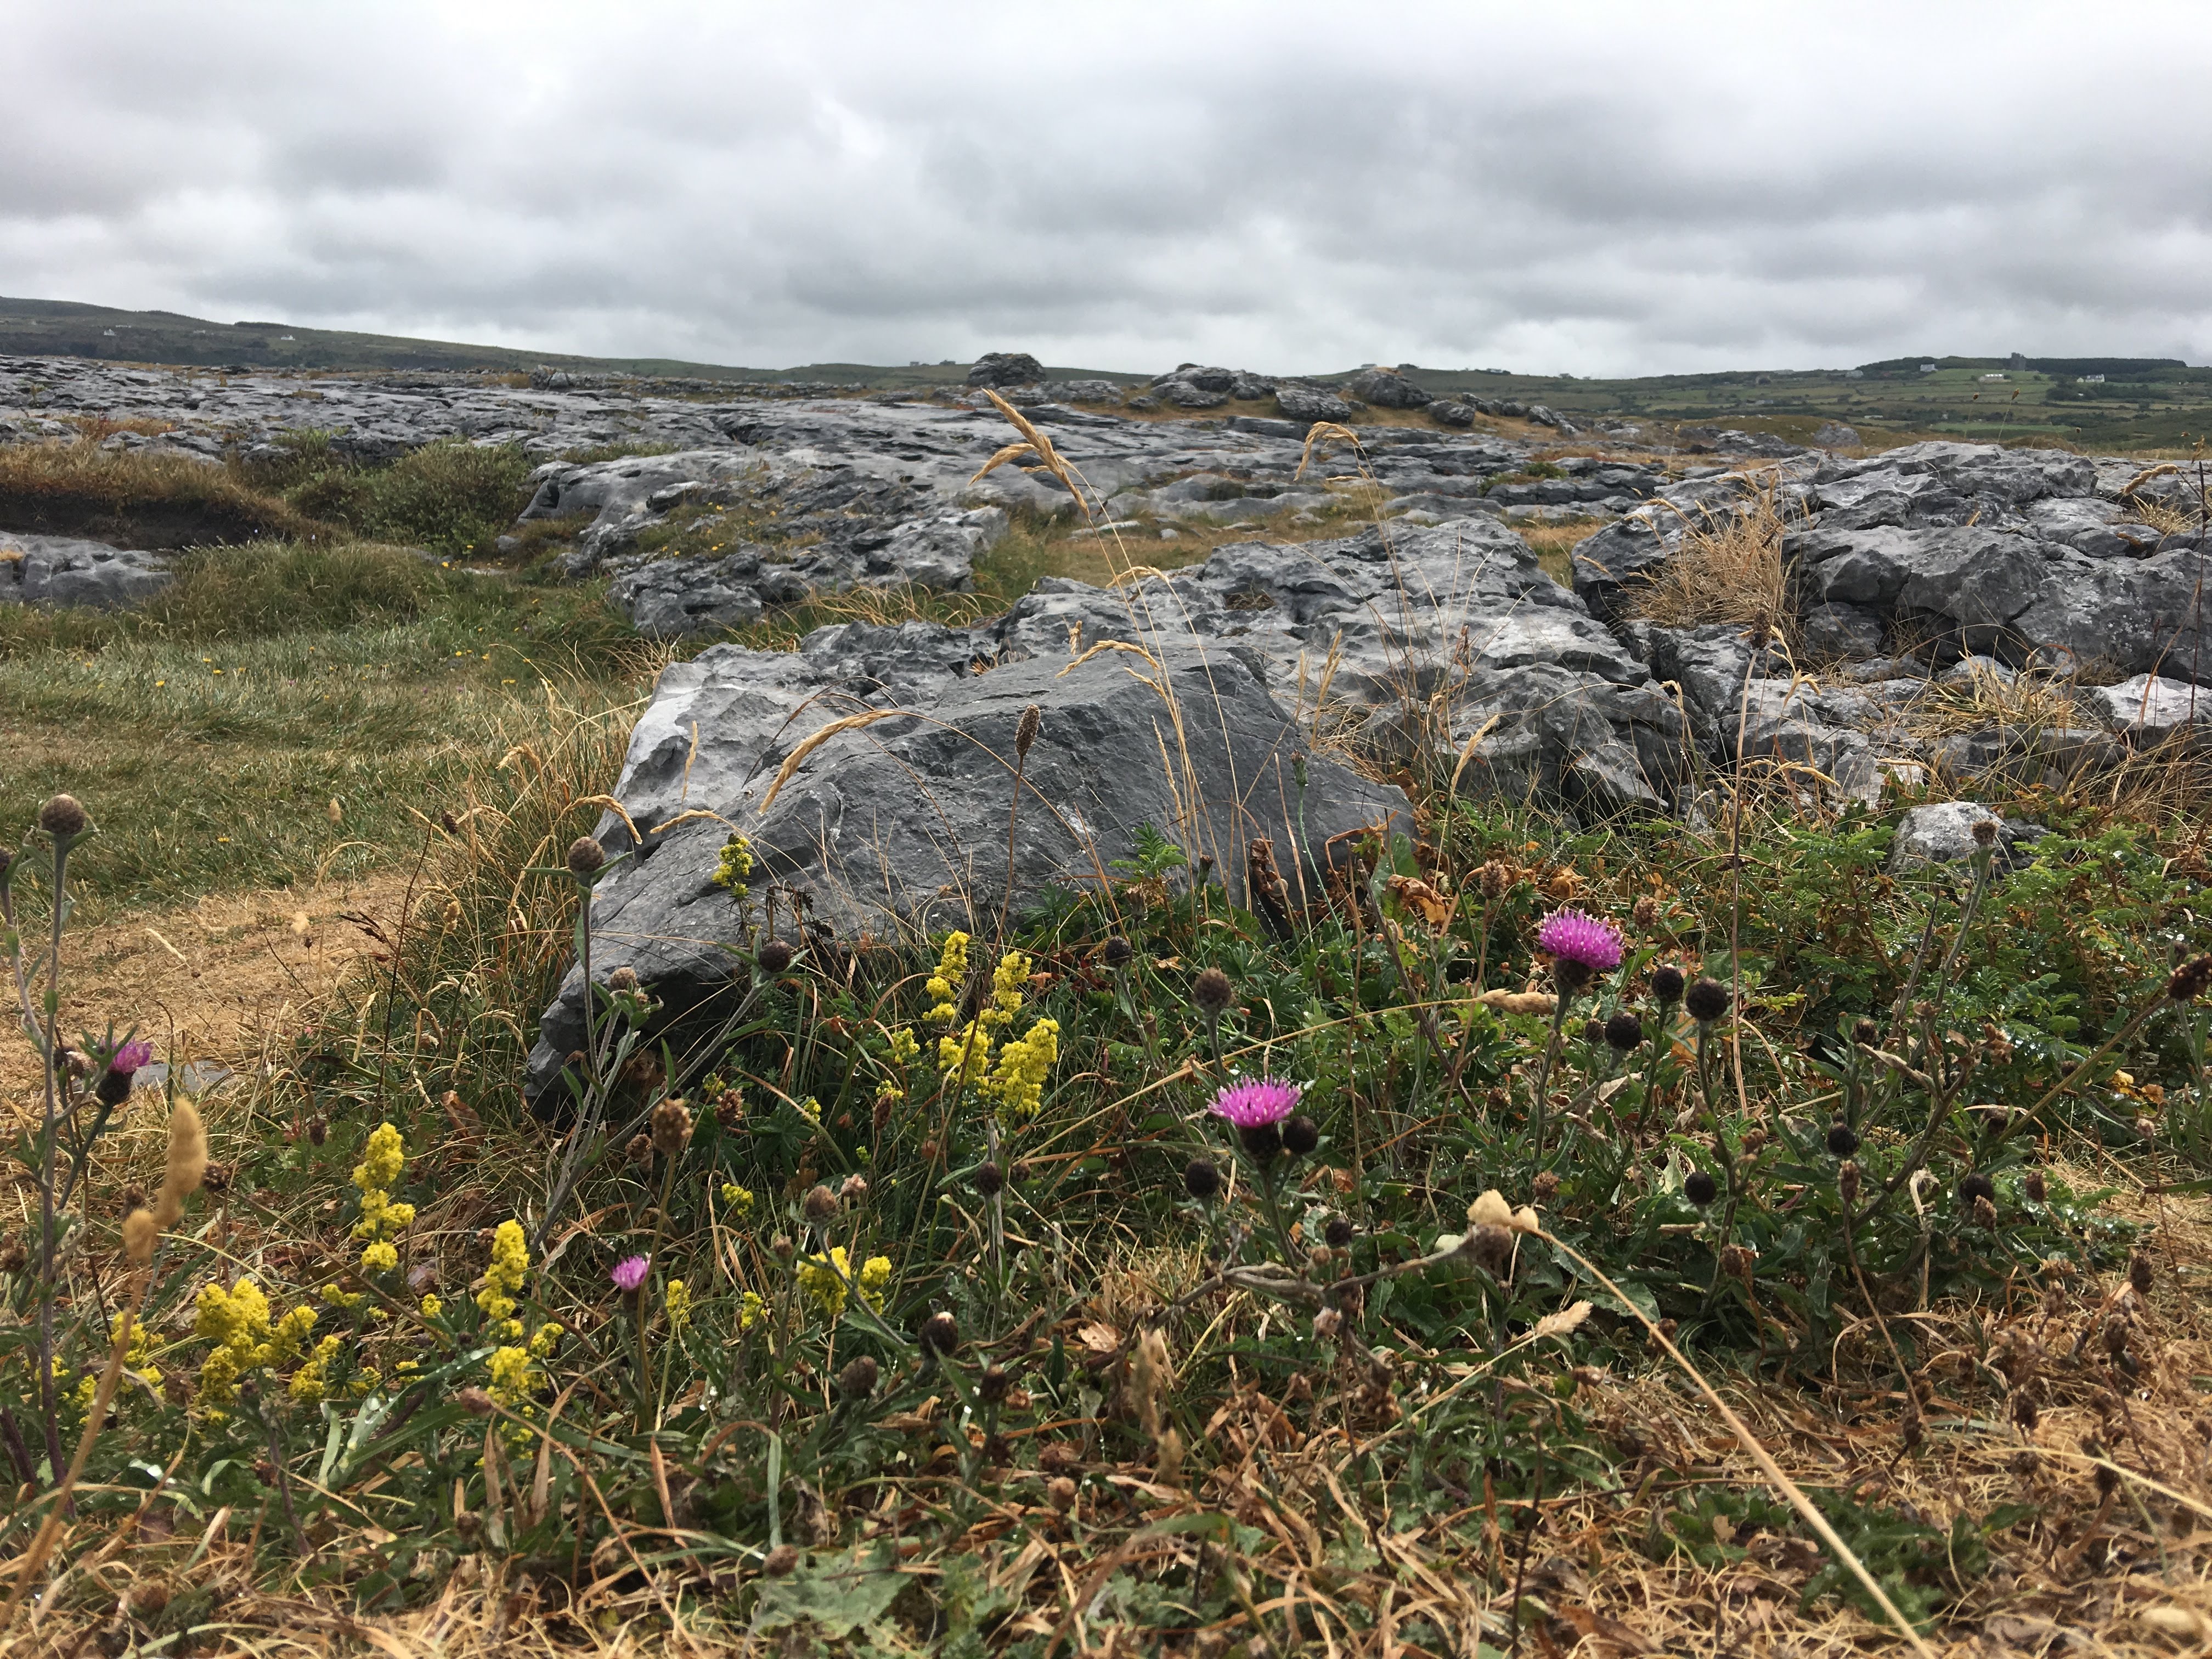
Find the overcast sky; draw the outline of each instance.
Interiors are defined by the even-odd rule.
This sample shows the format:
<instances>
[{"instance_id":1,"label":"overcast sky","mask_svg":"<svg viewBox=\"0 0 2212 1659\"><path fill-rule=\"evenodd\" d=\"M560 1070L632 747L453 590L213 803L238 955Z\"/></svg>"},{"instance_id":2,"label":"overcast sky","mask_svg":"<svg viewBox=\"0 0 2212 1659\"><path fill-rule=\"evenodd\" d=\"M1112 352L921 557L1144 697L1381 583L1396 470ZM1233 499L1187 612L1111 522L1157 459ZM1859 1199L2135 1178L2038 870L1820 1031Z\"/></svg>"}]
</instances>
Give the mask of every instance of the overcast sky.
<instances>
[{"instance_id":1,"label":"overcast sky","mask_svg":"<svg viewBox=\"0 0 2212 1659\"><path fill-rule=\"evenodd\" d=\"M1287 373L1378 362L1605 375L1738 368L1826 368L1912 353L2168 356L2212 362L2212 30L2203 5L1657 5L1062 4L488 5L1 3L10 106L0 130L0 293L605 355L665 356L771 368L824 360L904 362L1025 349L1055 364L1152 371L1189 359Z\"/></svg>"}]
</instances>

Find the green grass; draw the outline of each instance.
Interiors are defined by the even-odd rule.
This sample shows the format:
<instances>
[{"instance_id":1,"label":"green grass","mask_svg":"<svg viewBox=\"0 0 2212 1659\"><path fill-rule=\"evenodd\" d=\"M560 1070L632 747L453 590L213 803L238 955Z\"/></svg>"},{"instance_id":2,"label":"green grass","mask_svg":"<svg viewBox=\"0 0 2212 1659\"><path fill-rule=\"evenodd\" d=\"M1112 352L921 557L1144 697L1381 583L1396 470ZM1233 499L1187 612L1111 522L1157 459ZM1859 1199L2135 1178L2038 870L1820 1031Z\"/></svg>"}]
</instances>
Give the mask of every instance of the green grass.
<instances>
[{"instance_id":1,"label":"green grass","mask_svg":"<svg viewBox=\"0 0 2212 1659\"><path fill-rule=\"evenodd\" d=\"M509 745L544 729L550 696L591 707L635 697L655 658L589 589L538 587L426 562L405 550L368 545L273 544L187 555L172 586L135 614L0 608L0 736L12 759L0 780L0 813L21 817L57 789L77 793L103 827L78 864L86 915L365 870L390 860L461 781L495 763Z\"/></svg>"}]
</instances>

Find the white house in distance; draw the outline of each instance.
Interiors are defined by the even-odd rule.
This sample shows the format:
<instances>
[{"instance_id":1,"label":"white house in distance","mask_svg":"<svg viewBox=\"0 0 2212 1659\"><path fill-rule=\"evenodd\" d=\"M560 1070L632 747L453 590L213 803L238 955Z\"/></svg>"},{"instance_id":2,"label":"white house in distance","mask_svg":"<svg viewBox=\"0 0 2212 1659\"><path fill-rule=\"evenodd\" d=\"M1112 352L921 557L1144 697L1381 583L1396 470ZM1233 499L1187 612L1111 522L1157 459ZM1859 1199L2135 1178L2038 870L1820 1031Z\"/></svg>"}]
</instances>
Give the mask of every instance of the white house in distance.
<instances>
[{"instance_id":1,"label":"white house in distance","mask_svg":"<svg viewBox=\"0 0 2212 1659\"><path fill-rule=\"evenodd\" d=\"M2077 382L2086 384L2102 384L2106 380L2104 374L2092 374L2077 377Z\"/></svg>"},{"instance_id":2,"label":"white house in distance","mask_svg":"<svg viewBox=\"0 0 2212 1659\"><path fill-rule=\"evenodd\" d=\"M1929 374L1936 372L1938 366L1935 362L1924 362L1919 367L1919 372L1923 374Z\"/></svg>"},{"instance_id":3,"label":"white house in distance","mask_svg":"<svg viewBox=\"0 0 2212 1659\"><path fill-rule=\"evenodd\" d=\"M1984 381L2003 381L2007 378L2005 374L1997 372L1982 374L1978 378Z\"/></svg>"}]
</instances>

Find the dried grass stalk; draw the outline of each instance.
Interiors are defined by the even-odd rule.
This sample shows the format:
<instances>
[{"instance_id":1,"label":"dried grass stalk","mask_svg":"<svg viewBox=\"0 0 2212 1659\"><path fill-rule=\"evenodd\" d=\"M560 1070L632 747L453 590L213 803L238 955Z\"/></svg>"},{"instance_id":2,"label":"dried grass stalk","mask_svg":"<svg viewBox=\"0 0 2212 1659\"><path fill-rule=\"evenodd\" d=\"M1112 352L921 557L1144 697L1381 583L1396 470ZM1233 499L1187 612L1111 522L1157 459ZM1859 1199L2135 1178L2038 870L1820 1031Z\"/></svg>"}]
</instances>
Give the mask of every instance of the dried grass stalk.
<instances>
[{"instance_id":1,"label":"dried grass stalk","mask_svg":"<svg viewBox=\"0 0 2212 1659\"><path fill-rule=\"evenodd\" d=\"M783 762L757 811L763 815L768 811L780 791L811 753L830 739L848 731L860 729L883 720L897 717L911 717L910 711L897 708L869 711L833 720L801 740Z\"/></svg>"},{"instance_id":2,"label":"dried grass stalk","mask_svg":"<svg viewBox=\"0 0 2212 1659\"><path fill-rule=\"evenodd\" d=\"M1680 545L1635 597L1633 611L1637 617L1668 628L1713 623L1751 624L1763 618L1794 633L1795 605L1781 545L1787 522L1775 475L1769 473L1730 511L1717 514L1708 507L1696 520L1681 514L1685 528Z\"/></svg>"}]
</instances>

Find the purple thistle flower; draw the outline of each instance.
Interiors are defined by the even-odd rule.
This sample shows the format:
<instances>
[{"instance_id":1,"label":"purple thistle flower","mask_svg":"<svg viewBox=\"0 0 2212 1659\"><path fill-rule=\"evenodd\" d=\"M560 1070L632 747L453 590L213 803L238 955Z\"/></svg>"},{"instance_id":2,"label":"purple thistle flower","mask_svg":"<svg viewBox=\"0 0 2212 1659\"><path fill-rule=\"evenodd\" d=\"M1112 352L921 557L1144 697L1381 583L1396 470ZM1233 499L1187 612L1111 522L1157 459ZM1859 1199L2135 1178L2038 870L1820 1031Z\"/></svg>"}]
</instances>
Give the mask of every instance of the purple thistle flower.
<instances>
[{"instance_id":1,"label":"purple thistle flower","mask_svg":"<svg viewBox=\"0 0 2212 1659\"><path fill-rule=\"evenodd\" d=\"M1611 972L1620 965L1624 953L1624 937L1616 927L1570 907L1551 914L1539 928L1536 947L1554 958L1555 970L1563 988L1577 988L1597 974Z\"/></svg>"},{"instance_id":2,"label":"purple thistle flower","mask_svg":"<svg viewBox=\"0 0 2212 1659\"><path fill-rule=\"evenodd\" d=\"M1556 958L1573 961L1595 972L1608 972L1618 967L1623 955L1624 941L1621 933L1610 923L1596 919L1577 908L1568 908L1555 912L1542 923L1537 937L1537 948Z\"/></svg>"},{"instance_id":3,"label":"purple thistle flower","mask_svg":"<svg viewBox=\"0 0 2212 1659\"><path fill-rule=\"evenodd\" d=\"M612 1268L611 1277L616 1288L625 1294L634 1294L639 1290L647 1277L649 1260L647 1255L640 1254L623 1259Z\"/></svg>"},{"instance_id":4,"label":"purple thistle flower","mask_svg":"<svg viewBox=\"0 0 2212 1659\"><path fill-rule=\"evenodd\" d=\"M153 1051L150 1042L142 1038L127 1042L118 1048L109 1061L108 1071L128 1076L151 1063Z\"/></svg>"},{"instance_id":5,"label":"purple thistle flower","mask_svg":"<svg viewBox=\"0 0 2212 1659\"><path fill-rule=\"evenodd\" d=\"M1266 1077L1223 1087L1211 1103L1210 1110L1241 1130L1274 1126L1289 1117L1299 1103L1303 1091L1301 1085Z\"/></svg>"}]
</instances>

